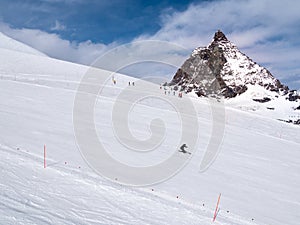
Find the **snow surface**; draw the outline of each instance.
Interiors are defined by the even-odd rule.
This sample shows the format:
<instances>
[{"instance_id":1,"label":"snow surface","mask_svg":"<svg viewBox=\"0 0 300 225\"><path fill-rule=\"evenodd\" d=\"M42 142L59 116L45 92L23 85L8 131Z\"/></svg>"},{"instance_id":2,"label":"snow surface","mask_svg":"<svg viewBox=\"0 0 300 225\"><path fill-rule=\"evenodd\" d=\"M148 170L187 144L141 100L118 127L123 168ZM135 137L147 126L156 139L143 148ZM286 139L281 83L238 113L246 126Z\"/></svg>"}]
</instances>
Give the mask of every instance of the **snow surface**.
<instances>
[{"instance_id":1,"label":"snow surface","mask_svg":"<svg viewBox=\"0 0 300 225\"><path fill-rule=\"evenodd\" d=\"M46 56L46 55L31 47L23 43L17 41L7 36L1 32L0 33L0 48L2 48L19 52L41 56Z\"/></svg>"},{"instance_id":2,"label":"snow surface","mask_svg":"<svg viewBox=\"0 0 300 225\"><path fill-rule=\"evenodd\" d=\"M277 121L277 116L285 113L284 106L280 106L280 99L273 105L278 109L274 117L266 116L264 107L257 107L260 103L253 102L250 106L246 96L260 91L256 87L245 94L226 103L225 131L219 155L210 168L203 173L199 173L199 166L210 138L212 127L210 104L203 98L191 98L197 110L200 131L197 144L197 150L188 164L180 173L165 182L156 185L139 188L129 187L112 182L96 174L84 161L77 147L73 129L72 115L74 99L78 83L88 68L87 67L35 55L31 55L1 48L0 53L0 166L1 173L0 194L0 224L199 224L203 225L211 224L215 206L219 193L222 193L219 213L215 224L228 224L233 225L250 224L295 225L300 223L300 130L298 126ZM148 132L145 122L155 116L163 118L170 129L176 131L177 125L173 120L175 112L165 106L163 102L146 102L135 110L133 128L137 136L147 138ZM117 95L133 78L116 74L117 85L108 84L105 89L105 96L100 97L95 109L98 113L95 119L100 128L104 124L107 130L112 128L107 112L111 107ZM111 154L118 154L119 159L130 159L130 155L118 151L119 145L115 137L106 132L98 132L99 138L103 138L116 151ZM43 168L43 144L47 146L48 168ZM162 146L160 157L167 157L170 152L167 144ZM143 160L144 164L157 160L158 154ZM176 140L176 132L169 132L170 139ZM99 69L99 76L110 73Z\"/></svg>"},{"instance_id":3,"label":"snow surface","mask_svg":"<svg viewBox=\"0 0 300 225\"><path fill-rule=\"evenodd\" d=\"M300 101L288 101L286 95L284 96L280 95L276 92L266 90L265 88L259 85L248 85L248 90L244 93L234 98L226 100L226 104L229 106L240 109L244 111L251 111L256 113L256 114L275 119L287 121L290 120L296 121L296 120L300 119L300 111L295 109L300 105ZM270 102L260 103L252 100L255 99L262 99L264 98L269 98Z\"/></svg>"}]
</instances>

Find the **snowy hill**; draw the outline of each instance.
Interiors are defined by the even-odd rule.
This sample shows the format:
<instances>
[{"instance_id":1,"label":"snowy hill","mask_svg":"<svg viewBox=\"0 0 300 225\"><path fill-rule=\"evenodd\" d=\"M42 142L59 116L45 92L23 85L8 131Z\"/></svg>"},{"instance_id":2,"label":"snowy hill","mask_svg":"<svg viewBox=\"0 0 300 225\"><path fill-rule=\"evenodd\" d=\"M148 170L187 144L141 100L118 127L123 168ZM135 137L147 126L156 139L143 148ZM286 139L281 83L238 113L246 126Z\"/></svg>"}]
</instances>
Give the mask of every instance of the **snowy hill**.
<instances>
[{"instance_id":1,"label":"snowy hill","mask_svg":"<svg viewBox=\"0 0 300 225\"><path fill-rule=\"evenodd\" d=\"M28 53L9 50L2 48L0 52L0 163L1 176L0 191L0 224L196 224L211 225L218 196L222 193L217 219L214 224L243 225L265 224L280 225L285 224L298 225L300 205L300 132L299 127L269 118L260 110L260 115L235 109L240 106L254 108L243 95L261 93L258 88L230 100L225 108L225 127L219 152L215 161L206 171L199 173L200 163L210 141L214 123L211 110L212 104L218 107L223 107L216 101L210 102L205 98L190 98L197 112L197 119L200 130L195 149L188 163L179 173L162 183L139 188L126 186L109 180L95 173L83 158L75 139L73 117L74 101L80 81L90 68ZM116 85L109 78L95 106L95 123L98 130L98 136L113 156L119 160L136 166L149 165L167 158L175 151L173 147L180 134L180 121L178 111L161 100L167 98L182 102L190 96L184 94L182 100L172 95L166 96L159 86L145 82L120 74L115 74ZM167 126L165 138L157 151L141 154L127 151L116 137L111 117L118 94L128 90L136 96L140 95L139 85L144 85L159 91L162 95L160 99L150 99L134 106L129 112L130 130L137 138L145 139L149 138L149 123L156 118L161 118ZM112 72L96 69L95 73L101 77L110 78ZM43 168L43 145L47 146L47 169ZM124 111L116 111L116 116L122 118ZM128 86L128 81L136 81L136 86Z\"/></svg>"},{"instance_id":2,"label":"snowy hill","mask_svg":"<svg viewBox=\"0 0 300 225\"><path fill-rule=\"evenodd\" d=\"M11 50L19 52L41 56L46 56L46 55L31 47L30 47L27 45L13 39L7 36L1 32L0 33L0 48L4 49Z\"/></svg>"}]
</instances>

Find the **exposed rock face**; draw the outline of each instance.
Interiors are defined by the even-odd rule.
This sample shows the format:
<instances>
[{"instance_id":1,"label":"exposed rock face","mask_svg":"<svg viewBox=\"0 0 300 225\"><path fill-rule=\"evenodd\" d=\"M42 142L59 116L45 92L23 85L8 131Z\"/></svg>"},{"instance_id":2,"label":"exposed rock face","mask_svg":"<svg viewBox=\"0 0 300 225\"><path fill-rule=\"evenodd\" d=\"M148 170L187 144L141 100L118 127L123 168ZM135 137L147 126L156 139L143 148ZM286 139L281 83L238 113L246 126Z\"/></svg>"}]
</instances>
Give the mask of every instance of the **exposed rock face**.
<instances>
[{"instance_id":1,"label":"exposed rock face","mask_svg":"<svg viewBox=\"0 0 300 225\"><path fill-rule=\"evenodd\" d=\"M294 120L290 120L292 119L288 120L278 120L281 121L288 123L291 123L296 125L300 125L300 119Z\"/></svg>"},{"instance_id":2,"label":"exposed rock face","mask_svg":"<svg viewBox=\"0 0 300 225\"><path fill-rule=\"evenodd\" d=\"M192 91L193 89L197 90L197 94L200 96L209 93L211 94L218 90L226 88L226 85L220 75L221 70L226 62L222 49L216 46L209 49L202 49L198 54L193 54L190 58L186 60L182 67L178 70L171 82L171 86L175 84L181 86L182 90Z\"/></svg>"},{"instance_id":3,"label":"exposed rock face","mask_svg":"<svg viewBox=\"0 0 300 225\"><path fill-rule=\"evenodd\" d=\"M298 101L296 100L300 99L300 97L297 92L296 90L293 90L289 91L287 99L290 101Z\"/></svg>"},{"instance_id":4,"label":"exposed rock face","mask_svg":"<svg viewBox=\"0 0 300 225\"><path fill-rule=\"evenodd\" d=\"M248 84L257 84L262 86L269 90L279 92L282 94L288 94L288 88L280 83L280 81L273 77L271 73L266 69L260 66L254 62L248 57L239 51L237 47L229 41L221 31L217 31L214 36L213 41L206 47L200 47L195 49L190 56L178 70L169 85L174 85L180 87L181 91L190 92L194 91L199 96L223 96L227 98L231 98L246 92Z\"/></svg>"},{"instance_id":5,"label":"exposed rock face","mask_svg":"<svg viewBox=\"0 0 300 225\"><path fill-rule=\"evenodd\" d=\"M262 98L264 99L254 99L252 100L258 102L263 103L271 101L271 99L267 97Z\"/></svg>"}]
</instances>

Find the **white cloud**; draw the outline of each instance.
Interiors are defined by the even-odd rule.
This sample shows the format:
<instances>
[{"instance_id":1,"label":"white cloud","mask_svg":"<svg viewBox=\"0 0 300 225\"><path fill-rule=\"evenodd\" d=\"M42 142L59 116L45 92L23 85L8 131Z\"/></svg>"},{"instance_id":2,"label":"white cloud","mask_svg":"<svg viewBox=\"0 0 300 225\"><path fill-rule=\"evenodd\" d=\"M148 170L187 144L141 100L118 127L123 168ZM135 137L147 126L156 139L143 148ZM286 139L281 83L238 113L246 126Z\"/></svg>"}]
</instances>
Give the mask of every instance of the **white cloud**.
<instances>
[{"instance_id":1,"label":"white cloud","mask_svg":"<svg viewBox=\"0 0 300 225\"><path fill-rule=\"evenodd\" d=\"M170 15L162 15L162 28L154 35L151 38L173 41L186 46L188 45L192 47L205 44L211 39L213 34L217 29L221 29L241 47L249 47L256 43L278 35L286 35L295 32L295 26L299 23L300 15L295 8L300 8L300 2L294 2L290 4L286 2L265 0L240 1L234 0L226 0L195 5L191 4L185 12L175 12ZM187 42L184 40L190 40Z\"/></svg>"},{"instance_id":2,"label":"white cloud","mask_svg":"<svg viewBox=\"0 0 300 225\"><path fill-rule=\"evenodd\" d=\"M55 31L61 31L66 29L66 26L62 24L57 20L55 21L55 25L50 28L50 30Z\"/></svg>"},{"instance_id":3,"label":"white cloud","mask_svg":"<svg viewBox=\"0 0 300 225\"><path fill-rule=\"evenodd\" d=\"M4 23L0 23L0 31L7 35L36 49L42 52L51 57L73 62L89 65L98 57L109 49L115 46L117 44L113 43L107 45L99 43L95 43L88 41L77 43L62 39L59 35L55 34L51 34L40 30L34 29L24 29L26 28L19 29L15 29Z\"/></svg>"}]
</instances>

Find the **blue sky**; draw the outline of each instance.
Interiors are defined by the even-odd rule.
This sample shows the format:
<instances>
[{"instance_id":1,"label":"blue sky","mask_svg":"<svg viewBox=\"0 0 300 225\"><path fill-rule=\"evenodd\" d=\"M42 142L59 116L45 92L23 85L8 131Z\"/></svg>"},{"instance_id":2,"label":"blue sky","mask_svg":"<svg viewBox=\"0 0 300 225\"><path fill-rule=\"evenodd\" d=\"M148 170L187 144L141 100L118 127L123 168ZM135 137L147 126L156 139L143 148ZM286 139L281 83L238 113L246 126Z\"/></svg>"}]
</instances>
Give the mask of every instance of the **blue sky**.
<instances>
[{"instance_id":1,"label":"blue sky","mask_svg":"<svg viewBox=\"0 0 300 225\"><path fill-rule=\"evenodd\" d=\"M38 29L52 33L58 33L64 39L80 42L90 40L95 43L99 42L108 44L114 41L126 42L131 40L135 37L144 33L153 34L160 29L160 15L165 11L177 10L182 11L186 9L190 3L202 1L158 0L147 1L139 0L47 0L31 0L27 1L21 0L2 0L0 4L1 20L8 23L15 28L23 28Z\"/></svg>"},{"instance_id":2,"label":"blue sky","mask_svg":"<svg viewBox=\"0 0 300 225\"><path fill-rule=\"evenodd\" d=\"M277 77L292 88L300 89L300 15L298 11L300 3L292 0L282 1L260 0L213 0L209 1L193 0L186 1L174 0L155 0L149 1L133 0L24 0L1 0L0 5L0 31L11 37L29 45L52 57L78 63L89 64L98 57L111 49L123 44L139 40L157 40L170 42L182 46L190 51L195 47L208 45L211 40L215 31L220 28L227 36L234 43L253 60L266 67Z\"/></svg>"}]
</instances>

